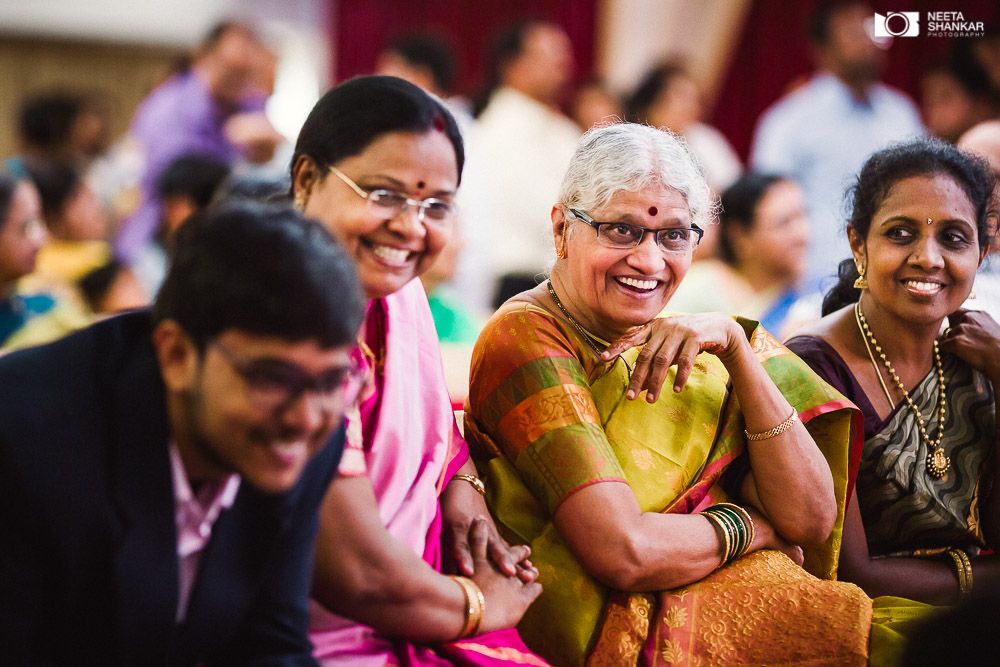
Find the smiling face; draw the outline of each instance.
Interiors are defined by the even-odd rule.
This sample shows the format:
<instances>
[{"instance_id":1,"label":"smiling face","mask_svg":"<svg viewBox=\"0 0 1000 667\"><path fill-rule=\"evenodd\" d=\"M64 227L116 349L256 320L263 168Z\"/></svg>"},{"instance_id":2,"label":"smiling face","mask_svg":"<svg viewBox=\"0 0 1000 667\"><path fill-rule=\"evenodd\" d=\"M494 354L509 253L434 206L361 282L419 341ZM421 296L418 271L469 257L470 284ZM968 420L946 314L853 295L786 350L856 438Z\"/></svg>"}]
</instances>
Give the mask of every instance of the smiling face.
<instances>
[{"instance_id":1,"label":"smiling face","mask_svg":"<svg viewBox=\"0 0 1000 667\"><path fill-rule=\"evenodd\" d=\"M266 493L280 493L288 490L296 483L308 461L324 447L347 407L324 404L308 390L285 406L267 410L255 403L247 382L223 351L210 344L199 352L176 323L167 320L154 335L163 377L168 389L172 434L179 447L189 476L195 480L205 480L237 473L250 485ZM295 366L313 377L351 364L351 346L323 348L313 341L290 343L279 338L253 335L229 328L213 339L235 358L258 364Z\"/></svg>"},{"instance_id":2,"label":"smiling face","mask_svg":"<svg viewBox=\"0 0 1000 667\"><path fill-rule=\"evenodd\" d=\"M416 207L411 206L404 212L391 218L376 214L363 198L344 181L325 169L318 169L309 157L303 157L295 167L295 194L306 193L305 214L322 222L344 246L355 261L367 298L382 298L395 292L430 267L453 233L453 222L449 220L425 224L419 221ZM458 172L454 147L443 132L432 130L424 133L392 132L381 135L366 147L362 153L344 159L334 165L365 191L381 189L397 192L416 200L435 198L452 201L458 185Z\"/></svg>"},{"instance_id":3,"label":"smiling face","mask_svg":"<svg viewBox=\"0 0 1000 667\"><path fill-rule=\"evenodd\" d=\"M552 273L559 274L562 300L581 323L596 334L610 340L632 327L650 322L663 309L689 268L692 260L692 252L665 252L657 245L654 235L646 234L639 246L628 249L610 248L600 243L595 230L558 207L553 208L553 222L557 248L561 247L565 236L566 257L558 262ZM673 227L691 227L691 218L686 200L677 190L654 184L638 192L618 191L603 205L586 212L599 222L623 222L655 230Z\"/></svg>"},{"instance_id":4,"label":"smiling face","mask_svg":"<svg viewBox=\"0 0 1000 667\"><path fill-rule=\"evenodd\" d=\"M874 216L866 240L851 232L851 243L855 258L866 270L870 294L876 307L906 323L935 326L945 317L959 308L968 296L985 249L980 247L973 205L961 187L948 175L934 174L902 179L893 186Z\"/></svg>"}]
</instances>

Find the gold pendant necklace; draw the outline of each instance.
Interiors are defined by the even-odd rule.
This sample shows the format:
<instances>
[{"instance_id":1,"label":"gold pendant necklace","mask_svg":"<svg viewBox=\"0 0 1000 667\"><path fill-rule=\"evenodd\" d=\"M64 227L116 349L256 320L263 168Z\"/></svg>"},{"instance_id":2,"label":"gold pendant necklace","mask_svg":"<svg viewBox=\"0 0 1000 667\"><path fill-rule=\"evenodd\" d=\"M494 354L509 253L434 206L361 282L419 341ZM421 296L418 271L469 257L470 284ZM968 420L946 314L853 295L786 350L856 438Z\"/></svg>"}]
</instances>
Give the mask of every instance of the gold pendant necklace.
<instances>
[{"instance_id":1,"label":"gold pendant necklace","mask_svg":"<svg viewBox=\"0 0 1000 667\"><path fill-rule=\"evenodd\" d=\"M555 291L550 280L547 283L547 288L549 293L556 305L562 313L568 320L582 335L584 339L594 352L600 357L601 351L593 340L598 338L588 331L576 320L569 313L562 303Z\"/></svg>"},{"instance_id":2,"label":"gold pendant necklace","mask_svg":"<svg viewBox=\"0 0 1000 667\"><path fill-rule=\"evenodd\" d=\"M857 324L873 367L878 377L890 405L890 409L894 408L892 400L870 347L869 341L879 355L890 376L896 384L909 407L916 417L921 438L927 445L929 449L926 460L926 467L929 474L935 478L942 479L946 474L950 466L950 459L940 445L943 437L946 408L946 387L938 342L934 339L933 346L934 361L938 379L939 399L937 412L938 420L938 432L935 440L931 441L926 431L924 419L900 380L893 367L880 347L865 318L858 302L855 306L855 315Z\"/></svg>"}]
</instances>

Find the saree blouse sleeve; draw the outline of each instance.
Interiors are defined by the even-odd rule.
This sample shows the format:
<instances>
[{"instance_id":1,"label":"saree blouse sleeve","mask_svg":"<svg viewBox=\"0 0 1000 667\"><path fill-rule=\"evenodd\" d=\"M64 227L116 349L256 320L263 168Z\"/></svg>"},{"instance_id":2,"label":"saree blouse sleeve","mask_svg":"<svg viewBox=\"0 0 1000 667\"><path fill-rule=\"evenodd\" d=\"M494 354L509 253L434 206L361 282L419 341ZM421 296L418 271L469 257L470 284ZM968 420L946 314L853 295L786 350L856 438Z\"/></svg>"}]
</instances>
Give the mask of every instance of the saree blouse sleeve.
<instances>
[{"instance_id":1,"label":"saree blouse sleeve","mask_svg":"<svg viewBox=\"0 0 1000 667\"><path fill-rule=\"evenodd\" d=\"M569 334L552 315L525 303L516 303L501 309L482 332L473 354L466 422L466 437L487 456L501 454L512 462L521 478L535 497L551 513L572 493L591 484L606 481L625 482L625 476L603 430L577 339Z\"/></svg>"}]
</instances>

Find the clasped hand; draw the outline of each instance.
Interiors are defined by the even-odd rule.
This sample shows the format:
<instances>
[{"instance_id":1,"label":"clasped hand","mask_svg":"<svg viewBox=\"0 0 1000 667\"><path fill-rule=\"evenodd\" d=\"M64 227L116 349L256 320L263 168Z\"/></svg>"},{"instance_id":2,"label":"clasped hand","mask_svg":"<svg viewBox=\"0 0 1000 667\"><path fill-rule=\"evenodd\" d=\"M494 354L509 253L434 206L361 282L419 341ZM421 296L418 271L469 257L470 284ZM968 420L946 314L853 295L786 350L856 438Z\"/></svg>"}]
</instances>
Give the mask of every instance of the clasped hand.
<instances>
[{"instance_id":1,"label":"clasped hand","mask_svg":"<svg viewBox=\"0 0 1000 667\"><path fill-rule=\"evenodd\" d=\"M652 403L657 399L670 367L676 365L677 369L673 386L674 392L680 392L688 381L697 356L703 351L717 356L725 364L739 355L745 348L746 338L742 329L733 318L717 313L689 314L656 319L647 324L634 328L612 343L601 356L605 360L610 360L631 348L642 345L626 394L627 399L633 400L644 389L647 393L647 400Z\"/></svg>"}]
</instances>

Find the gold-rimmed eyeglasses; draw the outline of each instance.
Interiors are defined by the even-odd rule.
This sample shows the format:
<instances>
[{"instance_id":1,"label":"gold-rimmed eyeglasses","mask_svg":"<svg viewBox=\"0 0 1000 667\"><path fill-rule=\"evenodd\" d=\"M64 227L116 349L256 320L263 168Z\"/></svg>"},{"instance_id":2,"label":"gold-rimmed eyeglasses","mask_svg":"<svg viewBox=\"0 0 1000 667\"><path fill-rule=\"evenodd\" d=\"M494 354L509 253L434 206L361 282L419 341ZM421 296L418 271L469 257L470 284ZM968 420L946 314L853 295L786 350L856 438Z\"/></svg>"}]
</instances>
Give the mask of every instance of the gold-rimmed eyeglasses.
<instances>
[{"instance_id":1,"label":"gold-rimmed eyeglasses","mask_svg":"<svg viewBox=\"0 0 1000 667\"><path fill-rule=\"evenodd\" d=\"M422 200L416 200L408 197L403 193L382 188L366 191L335 166L330 165L329 170L354 191L358 195L366 199L369 210L379 215L393 218L405 212L412 206L417 208L419 221L424 224L440 224L448 221L455 215L457 208L453 202L437 198L429 198Z\"/></svg>"}]
</instances>

